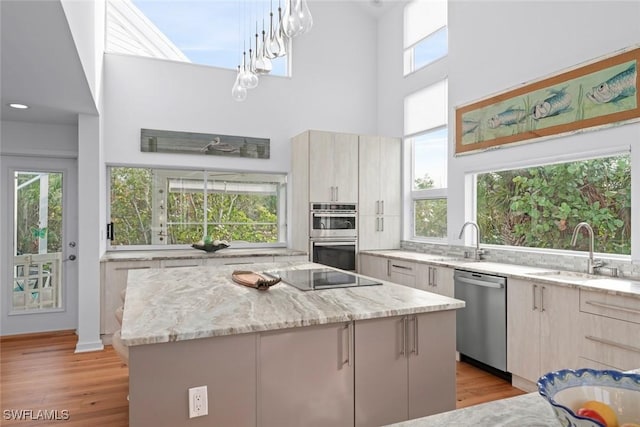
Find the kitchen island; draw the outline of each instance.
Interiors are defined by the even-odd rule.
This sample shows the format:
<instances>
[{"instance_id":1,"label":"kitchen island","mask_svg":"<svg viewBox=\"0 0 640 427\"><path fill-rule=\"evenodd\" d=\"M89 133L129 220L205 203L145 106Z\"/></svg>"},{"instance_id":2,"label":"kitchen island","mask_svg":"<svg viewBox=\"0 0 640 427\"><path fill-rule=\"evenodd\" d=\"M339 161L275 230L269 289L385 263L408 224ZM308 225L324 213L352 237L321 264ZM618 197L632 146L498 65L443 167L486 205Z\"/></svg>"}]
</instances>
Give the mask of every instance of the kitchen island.
<instances>
[{"instance_id":1,"label":"kitchen island","mask_svg":"<svg viewBox=\"0 0 640 427\"><path fill-rule=\"evenodd\" d=\"M462 301L382 281L382 285L332 289L303 292L283 282L264 292L236 284L230 279L234 266L190 267L169 270L153 269L132 271L129 275L122 328L122 341L129 346L130 392L130 426L147 425L261 425L381 425L455 409L455 310L465 306ZM208 386L208 415L189 419L188 388ZM318 264L293 262L251 264L252 271L318 268Z\"/></svg>"}]
</instances>

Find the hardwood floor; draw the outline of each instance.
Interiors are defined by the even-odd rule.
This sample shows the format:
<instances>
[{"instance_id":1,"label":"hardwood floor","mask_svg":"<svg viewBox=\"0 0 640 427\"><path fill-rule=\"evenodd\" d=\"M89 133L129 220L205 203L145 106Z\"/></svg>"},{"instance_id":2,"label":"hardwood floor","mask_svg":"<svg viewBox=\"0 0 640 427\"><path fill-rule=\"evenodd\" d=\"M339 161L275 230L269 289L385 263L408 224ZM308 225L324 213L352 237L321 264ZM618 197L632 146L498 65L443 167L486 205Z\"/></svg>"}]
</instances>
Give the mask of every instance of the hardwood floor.
<instances>
[{"instance_id":1,"label":"hardwood floor","mask_svg":"<svg viewBox=\"0 0 640 427\"><path fill-rule=\"evenodd\" d=\"M0 424L4 426L18 425L23 426L63 425L67 427L93 426L128 427L128 368L123 365L111 346L105 347L105 351L75 354L76 336L72 331L14 337L0 338L0 407L2 411ZM465 363L457 362L457 407L461 408L485 402L523 394L520 390L513 388L508 382ZM68 411L68 421L45 422L36 419L39 410L56 411L59 418L65 418L64 411ZM33 415L27 415L27 419L35 418L33 421L19 421L5 419L11 410L31 410Z\"/></svg>"}]
</instances>

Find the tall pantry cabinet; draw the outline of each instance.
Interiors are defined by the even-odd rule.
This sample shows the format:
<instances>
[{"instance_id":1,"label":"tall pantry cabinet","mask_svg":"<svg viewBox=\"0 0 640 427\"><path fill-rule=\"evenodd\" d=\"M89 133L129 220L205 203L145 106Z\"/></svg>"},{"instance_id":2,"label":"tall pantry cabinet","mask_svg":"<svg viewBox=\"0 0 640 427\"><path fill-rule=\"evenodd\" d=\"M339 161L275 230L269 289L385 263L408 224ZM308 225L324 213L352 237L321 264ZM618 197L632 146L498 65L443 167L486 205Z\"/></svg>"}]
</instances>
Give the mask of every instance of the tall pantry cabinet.
<instances>
[{"instance_id":1,"label":"tall pantry cabinet","mask_svg":"<svg viewBox=\"0 0 640 427\"><path fill-rule=\"evenodd\" d=\"M392 138L310 130L292 138L291 196L292 204L292 239L291 248L309 251L309 233L310 203L358 203L358 249L389 249L399 247L400 238L401 202L401 141L397 138Z\"/></svg>"},{"instance_id":2,"label":"tall pantry cabinet","mask_svg":"<svg viewBox=\"0 0 640 427\"><path fill-rule=\"evenodd\" d=\"M374 136L359 136L359 143L359 215L359 250L382 249L391 249L399 247L399 240L401 228L401 141L397 138Z\"/></svg>"}]
</instances>

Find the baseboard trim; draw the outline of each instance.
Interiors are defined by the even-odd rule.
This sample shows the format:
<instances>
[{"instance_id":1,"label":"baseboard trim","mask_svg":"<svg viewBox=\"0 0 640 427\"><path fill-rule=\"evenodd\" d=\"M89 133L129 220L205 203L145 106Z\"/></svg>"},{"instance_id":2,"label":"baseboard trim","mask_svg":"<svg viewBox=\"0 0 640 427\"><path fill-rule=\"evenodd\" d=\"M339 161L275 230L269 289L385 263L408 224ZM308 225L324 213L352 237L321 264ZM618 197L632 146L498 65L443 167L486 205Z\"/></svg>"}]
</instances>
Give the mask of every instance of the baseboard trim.
<instances>
[{"instance_id":1,"label":"baseboard trim","mask_svg":"<svg viewBox=\"0 0 640 427\"><path fill-rule=\"evenodd\" d=\"M76 345L75 353L82 353L87 352L100 351L104 350L104 346L102 342L103 341L97 340L99 341L86 342L82 343L78 342Z\"/></svg>"},{"instance_id":2,"label":"baseboard trim","mask_svg":"<svg viewBox=\"0 0 640 427\"><path fill-rule=\"evenodd\" d=\"M76 335L76 330L60 330L58 331L52 331L20 334L6 335L0 336L0 343L4 343L12 341L29 340L34 340L70 335Z\"/></svg>"},{"instance_id":3,"label":"baseboard trim","mask_svg":"<svg viewBox=\"0 0 640 427\"><path fill-rule=\"evenodd\" d=\"M534 392L538 390L537 386L538 385L528 380L518 376L512 374L512 386L526 392Z\"/></svg>"}]
</instances>

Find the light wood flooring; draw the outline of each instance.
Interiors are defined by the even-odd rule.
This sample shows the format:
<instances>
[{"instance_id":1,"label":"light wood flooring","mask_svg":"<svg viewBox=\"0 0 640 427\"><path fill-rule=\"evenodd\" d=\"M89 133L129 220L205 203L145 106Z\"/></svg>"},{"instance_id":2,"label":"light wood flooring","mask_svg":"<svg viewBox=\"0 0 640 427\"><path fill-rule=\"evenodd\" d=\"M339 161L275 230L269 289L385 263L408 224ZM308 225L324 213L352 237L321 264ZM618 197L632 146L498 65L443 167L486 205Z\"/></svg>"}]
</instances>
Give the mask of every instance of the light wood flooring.
<instances>
[{"instance_id":1,"label":"light wood flooring","mask_svg":"<svg viewBox=\"0 0 640 427\"><path fill-rule=\"evenodd\" d=\"M0 425L5 426L29 426L62 425L66 427L103 426L113 427L128 426L128 368L123 365L111 346L100 352L74 353L76 337L72 331L0 338ZM517 395L524 393L505 381L463 362L457 362L457 407L460 408ZM34 417L38 410L58 410L61 416L64 409L68 411L70 419L53 423L40 421L13 421L5 419L5 410L33 410Z\"/></svg>"}]
</instances>

